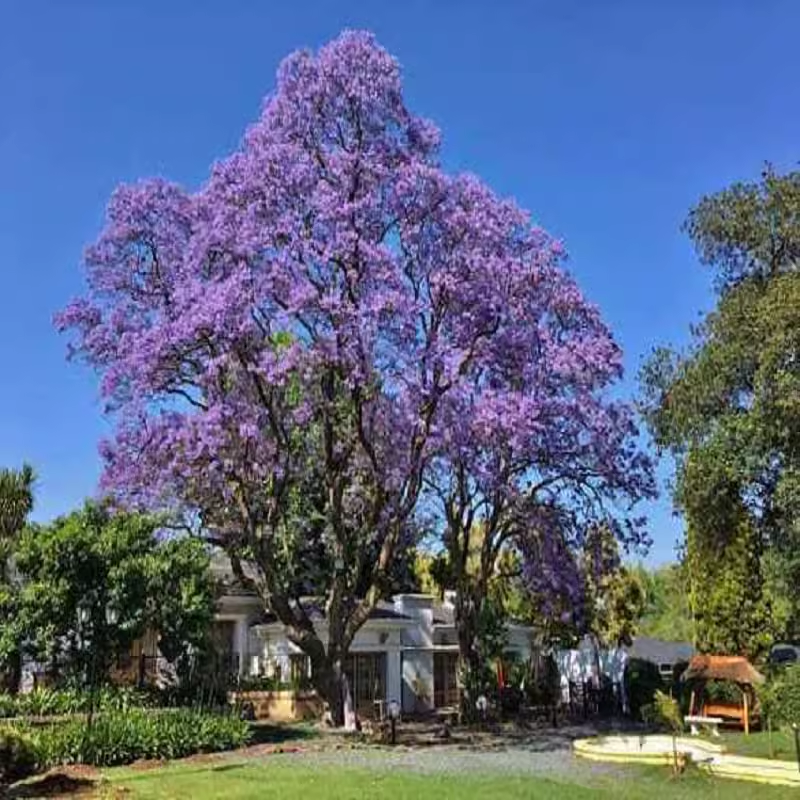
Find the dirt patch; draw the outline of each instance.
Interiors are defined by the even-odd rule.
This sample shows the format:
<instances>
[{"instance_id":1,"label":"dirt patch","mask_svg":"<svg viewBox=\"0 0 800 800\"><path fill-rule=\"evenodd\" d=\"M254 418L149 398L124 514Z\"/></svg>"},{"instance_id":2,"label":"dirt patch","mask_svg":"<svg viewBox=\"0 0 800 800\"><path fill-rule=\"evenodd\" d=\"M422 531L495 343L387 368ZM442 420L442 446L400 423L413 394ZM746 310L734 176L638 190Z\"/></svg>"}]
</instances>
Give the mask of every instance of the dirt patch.
<instances>
[{"instance_id":1,"label":"dirt patch","mask_svg":"<svg viewBox=\"0 0 800 800\"><path fill-rule=\"evenodd\" d=\"M76 765L52 770L34 779L16 785L8 789L2 796L10 799L15 798L52 798L56 799L93 796L100 783L100 773L95 768L82 765Z\"/></svg>"},{"instance_id":2,"label":"dirt patch","mask_svg":"<svg viewBox=\"0 0 800 800\"><path fill-rule=\"evenodd\" d=\"M279 745L255 745L239 750L235 751L236 755L245 758L256 758L269 755L302 753L307 752L313 749L306 746L287 744L281 744Z\"/></svg>"}]
</instances>

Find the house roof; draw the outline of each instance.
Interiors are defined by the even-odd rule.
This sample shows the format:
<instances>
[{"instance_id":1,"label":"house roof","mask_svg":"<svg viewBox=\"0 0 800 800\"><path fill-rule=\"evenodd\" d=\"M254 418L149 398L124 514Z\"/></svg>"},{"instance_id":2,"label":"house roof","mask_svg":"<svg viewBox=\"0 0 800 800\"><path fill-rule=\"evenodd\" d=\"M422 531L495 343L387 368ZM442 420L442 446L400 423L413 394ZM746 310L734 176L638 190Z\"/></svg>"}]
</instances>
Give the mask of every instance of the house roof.
<instances>
[{"instance_id":1,"label":"house roof","mask_svg":"<svg viewBox=\"0 0 800 800\"><path fill-rule=\"evenodd\" d=\"M391 603L384 601L380 601L376 607L372 611L369 616L369 620L383 620L412 621L412 617L396 612ZM307 614L313 622L325 620L325 615L324 610L317 601L310 599L302 601ZM272 612L265 611L262 615L251 624L251 627L273 624L279 622L278 617Z\"/></svg>"},{"instance_id":2,"label":"house roof","mask_svg":"<svg viewBox=\"0 0 800 800\"><path fill-rule=\"evenodd\" d=\"M645 660L657 664L675 664L681 662L688 662L695 653L694 647L689 642L669 642L649 637L638 636L634 638L633 643L628 649L629 657Z\"/></svg>"},{"instance_id":3,"label":"house roof","mask_svg":"<svg viewBox=\"0 0 800 800\"><path fill-rule=\"evenodd\" d=\"M745 657L737 656L697 655L692 658L682 677L683 681L692 680L716 680L729 681L740 684L751 685L764 683L765 677L755 669Z\"/></svg>"}]
</instances>

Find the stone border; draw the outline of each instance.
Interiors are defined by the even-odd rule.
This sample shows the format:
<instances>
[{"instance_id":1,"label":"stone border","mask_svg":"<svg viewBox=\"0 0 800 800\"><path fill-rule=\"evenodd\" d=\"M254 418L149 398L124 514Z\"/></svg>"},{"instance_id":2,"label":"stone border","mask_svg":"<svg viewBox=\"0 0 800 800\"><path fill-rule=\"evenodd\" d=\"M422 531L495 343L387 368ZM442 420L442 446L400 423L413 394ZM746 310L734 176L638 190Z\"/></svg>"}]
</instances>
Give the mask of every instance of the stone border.
<instances>
[{"instance_id":1,"label":"stone border","mask_svg":"<svg viewBox=\"0 0 800 800\"><path fill-rule=\"evenodd\" d=\"M800 787L800 772L795 762L732 755L725 752L722 746L701 740L678 737L677 742L678 754L694 762L698 767L717 777L751 781L768 784ZM589 760L622 763L633 763L664 766L673 764L673 738L667 735L649 736L612 736L576 740L573 744L575 755Z\"/></svg>"}]
</instances>

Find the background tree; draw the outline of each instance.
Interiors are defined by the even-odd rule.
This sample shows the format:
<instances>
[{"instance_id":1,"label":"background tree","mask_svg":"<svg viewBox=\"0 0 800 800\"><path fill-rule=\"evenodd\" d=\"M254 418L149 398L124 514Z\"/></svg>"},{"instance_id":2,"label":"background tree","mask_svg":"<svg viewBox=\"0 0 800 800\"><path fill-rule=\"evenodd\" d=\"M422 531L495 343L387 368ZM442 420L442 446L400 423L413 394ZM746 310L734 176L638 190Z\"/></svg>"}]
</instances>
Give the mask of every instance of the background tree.
<instances>
[{"instance_id":1,"label":"background tree","mask_svg":"<svg viewBox=\"0 0 800 800\"><path fill-rule=\"evenodd\" d=\"M700 644L715 648L735 646L753 654L764 649L772 637L796 637L800 618L796 593L776 611L771 602L781 591L775 587L799 585L797 552L800 536L800 282L797 268L800 249L800 173L778 174L768 166L759 182L741 183L704 199L690 212L686 227L703 261L717 271L718 305L694 331L694 342L685 354L658 349L643 370L644 406L657 446L671 453L677 462L676 503L687 519L687 565L695 610L710 610L709 597L713 595L718 641L699 631ZM715 569L723 561L745 581L730 581L731 573Z\"/></svg>"},{"instance_id":2,"label":"background tree","mask_svg":"<svg viewBox=\"0 0 800 800\"><path fill-rule=\"evenodd\" d=\"M18 617L18 600L19 588L13 561L13 554L20 535L33 508L34 498L35 471L26 463L20 470L0 469L0 671L4 687L12 691L17 691L21 674L20 643L22 632Z\"/></svg>"},{"instance_id":3,"label":"background tree","mask_svg":"<svg viewBox=\"0 0 800 800\"><path fill-rule=\"evenodd\" d=\"M439 136L434 126L407 111L397 63L366 34L349 31L316 53L297 52L280 66L276 88L237 152L216 164L208 182L194 195L161 180L118 188L110 201L106 228L87 254L88 294L60 315L59 325L75 334L73 351L97 370L116 432L104 449L104 487L134 507L180 510L225 546L234 566L287 628L289 638L311 659L313 681L337 722L343 719L343 662L354 636L388 588L396 555L413 542L421 483L435 453L453 460L453 436L465 419L476 420L466 429L475 436L481 419L494 428L504 416L526 436L548 427L566 443L580 444L586 418L612 447L625 441L630 423L620 406L599 404L594 395L619 373L619 352L560 265L560 249L511 202L501 200L473 176L448 176L439 166ZM325 556L315 582L327 619L327 641L321 640L297 585L296 566L308 548ZM308 474L319 476L313 526L302 506ZM550 384L564 387L560 414L549 414ZM595 456L625 470L638 463L598 449ZM258 575L250 582L239 567L241 558L252 560ZM570 389L575 395L573 411L563 410ZM567 455L555 448L549 456L563 463Z\"/></svg>"},{"instance_id":4,"label":"background tree","mask_svg":"<svg viewBox=\"0 0 800 800\"><path fill-rule=\"evenodd\" d=\"M0 579L5 582L10 578L9 567L10 558L17 539L25 525L34 503L33 490L36 478L32 466L25 464L20 470L0 469L0 571Z\"/></svg>"},{"instance_id":5,"label":"background tree","mask_svg":"<svg viewBox=\"0 0 800 800\"><path fill-rule=\"evenodd\" d=\"M644 612L646 600L645 590L636 573L621 562L618 544L611 531L603 525L592 527L588 534L581 558L585 585L584 598L584 628L593 640L598 658L601 649L630 646L637 631L640 618Z\"/></svg>"},{"instance_id":6,"label":"background tree","mask_svg":"<svg viewBox=\"0 0 800 800\"><path fill-rule=\"evenodd\" d=\"M671 563L652 569L647 569L641 564L637 566L636 573L645 591L645 608L638 625L638 634L666 641L679 642L695 642L695 636L689 604L687 575L688 571L684 563Z\"/></svg>"},{"instance_id":7,"label":"background tree","mask_svg":"<svg viewBox=\"0 0 800 800\"><path fill-rule=\"evenodd\" d=\"M20 623L26 634L25 648L29 655L48 666L53 674L65 679L102 681L119 655L129 652L132 643L149 629L159 634L159 647L165 657L180 663L189 649L203 650L214 614L214 596L208 556L200 542L188 538L158 540L158 520L135 514L113 513L102 507L87 505L84 509L45 525L29 526L21 537L16 557L22 585L18 610ZM110 623L105 609L114 608L118 619ZM87 611L89 620L80 621L81 608Z\"/></svg>"}]
</instances>

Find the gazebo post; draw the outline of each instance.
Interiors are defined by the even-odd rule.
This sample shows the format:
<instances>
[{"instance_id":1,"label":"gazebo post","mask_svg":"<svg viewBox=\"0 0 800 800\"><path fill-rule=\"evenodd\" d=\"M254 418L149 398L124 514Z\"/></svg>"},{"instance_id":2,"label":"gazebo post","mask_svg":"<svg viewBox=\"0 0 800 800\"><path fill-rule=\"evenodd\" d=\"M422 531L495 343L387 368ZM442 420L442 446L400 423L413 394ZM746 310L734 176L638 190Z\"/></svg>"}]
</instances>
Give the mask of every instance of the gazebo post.
<instances>
[{"instance_id":1,"label":"gazebo post","mask_svg":"<svg viewBox=\"0 0 800 800\"><path fill-rule=\"evenodd\" d=\"M746 686L742 686L742 690L744 718L744 729L745 735L749 735L749 706L748 691Z\"/></svg>"}]
</instances>

